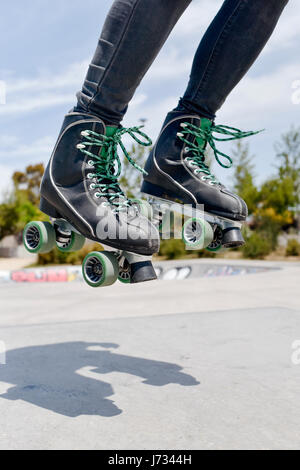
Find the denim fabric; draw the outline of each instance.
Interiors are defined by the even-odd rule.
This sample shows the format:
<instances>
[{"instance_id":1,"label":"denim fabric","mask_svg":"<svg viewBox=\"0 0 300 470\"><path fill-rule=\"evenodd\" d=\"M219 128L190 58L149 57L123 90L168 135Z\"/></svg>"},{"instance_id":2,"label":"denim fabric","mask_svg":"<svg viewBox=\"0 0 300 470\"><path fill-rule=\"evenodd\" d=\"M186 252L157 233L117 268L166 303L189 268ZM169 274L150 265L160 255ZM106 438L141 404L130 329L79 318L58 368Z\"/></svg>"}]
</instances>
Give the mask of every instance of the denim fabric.
<instances>
[{"instance_id":1,"label":"denim fabric","mask_svg":"<svg viewBox=\"0 0 300 470\"><path fill-rule=\"evenodd\" d=\"M94 57L90 66L81 92L77 94L78 102L76 109L100 116L108 124L119 124L127 110L129 103L142 79L154 60L177 22L192 0L115 0L105 22ZM205 117L214 118L216 112L222 105L228 95L242 78L256 59L271 35L288 0L226 0L202 39L196 53L187 90L176 109L197 113Z\"/></svg>"}]
</instances>

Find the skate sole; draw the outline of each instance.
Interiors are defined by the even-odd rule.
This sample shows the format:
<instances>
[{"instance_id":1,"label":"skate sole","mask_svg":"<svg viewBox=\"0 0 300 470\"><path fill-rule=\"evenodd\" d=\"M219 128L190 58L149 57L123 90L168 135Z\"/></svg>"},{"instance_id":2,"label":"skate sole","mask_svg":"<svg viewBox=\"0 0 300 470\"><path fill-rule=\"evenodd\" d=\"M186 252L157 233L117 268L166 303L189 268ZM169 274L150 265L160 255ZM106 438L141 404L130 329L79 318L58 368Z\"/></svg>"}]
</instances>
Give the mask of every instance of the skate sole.
<instances>
[{"instance_id":1,"label":"skate sole","mask_svg":"<svg viewBox=\"0 0 300 470\"><path fill-rule=\"evenodd\" d=\"M53 220L63 220L67 222L71 226L73 231L83 236L87 239L103 245L107 246L113 250L118 251L124 251L117 246L117 244L108 239L102 240L99 239L86 234L77 229L72 220L64 214L58 212L54 206L50 203L43 197L41 197L40 204L40 209L44 214L48 216ZM146 252L138 251L140 252L135 251L133 247L129 247L126 251L140 255L148 259L153 257Z\"/></svg>"}]
</instances>

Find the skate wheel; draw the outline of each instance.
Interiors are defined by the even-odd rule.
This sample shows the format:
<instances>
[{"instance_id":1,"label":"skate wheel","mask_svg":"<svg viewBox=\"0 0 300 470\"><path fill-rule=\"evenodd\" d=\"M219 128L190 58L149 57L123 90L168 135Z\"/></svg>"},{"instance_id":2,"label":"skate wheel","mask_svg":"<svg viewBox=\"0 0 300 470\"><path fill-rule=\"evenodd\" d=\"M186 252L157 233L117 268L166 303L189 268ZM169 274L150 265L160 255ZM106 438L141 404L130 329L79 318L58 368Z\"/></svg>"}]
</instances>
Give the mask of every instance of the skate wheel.
<instances>
[{"instance_id":1,"label":"skate wheel","mask_svg":"<svg viewBox=\"0 0 300 470\"><path fill-rule=\"evenodd\" d=\"M26 249L29 253L47 253L51 251L55 245L55 231L51 223L47 222L35 221L37 222L31 222L27 224L23 232L23 242Z\"/></svg>"},{"instance_id":2,"label":"skate wheel","mask_svg":"<svg viewBox=\"0 0 300 470\"><path fill-rule=\"evenodd\" d=\"M87 284L92 287L100 287L109 286L115 283L118 278L119 274L119 266L118 261L113 252L90 252L86 257L83 262L82 267L83 276Z\"/></svg>"},{"instance_id":3,"label":"skate wheel","mask_svg":"<svg viewBox=\"0 0 300 470\"><path fill-rule=\"evenodd\" d=\"M152 207L150 203L144 200L140 199L133 199L131 202L138 207L139 213L145 217L149 220L152 220L153 216L153 211Z\"/></svg>"},{"instance_id":4,"label":"skate wheel","mask_svg":"<svg viewBox=\"0 0 300 470\"><path fill-rule=\"evenodd\" d=\"M222 243L223 241L223 231L221 227L217 226L214 232L214 237L212 242L211 243L206 249L211 252L218 252L223 249Z\"/></svg>"},{"instance_id":5,"label":"skate wheel","mask_svg":"<svg viewBox=\"0 0 300 470\"><path fill-rule=\"evenodd\" d=\"M202 249L210 245L213 240L214 236L213 230L210 224L206 220L199 218L191 218L186 221L183 226L182 233L182 239L186 245L192 249Z\"/></svg>"},{"instance_id":6,"label":"skate wheel","mask_svg":"<svg viewBox=\"0 0 300 470\"><path fill-rule=\"evenodd\" d=\"M59 229L56 232L56 245L59 250L59 251L68 253L69 252L73 252L78 251L82 249L85 243L85 237L77 232L71 231L68 233L61 233Z\"/></svg>"},{"instance_id":7,"label":"skate wheel","mask_svg":"<svg viewBox=\"0 0 300 470\"><path fill-rule=\"evenodd\" d=\"M123 255L119 256L118 255L119 271L118 280L123 283L125 284L129 284L131 281L131 267L129 262L125 256Z\"/></svg>"}]
</instances>

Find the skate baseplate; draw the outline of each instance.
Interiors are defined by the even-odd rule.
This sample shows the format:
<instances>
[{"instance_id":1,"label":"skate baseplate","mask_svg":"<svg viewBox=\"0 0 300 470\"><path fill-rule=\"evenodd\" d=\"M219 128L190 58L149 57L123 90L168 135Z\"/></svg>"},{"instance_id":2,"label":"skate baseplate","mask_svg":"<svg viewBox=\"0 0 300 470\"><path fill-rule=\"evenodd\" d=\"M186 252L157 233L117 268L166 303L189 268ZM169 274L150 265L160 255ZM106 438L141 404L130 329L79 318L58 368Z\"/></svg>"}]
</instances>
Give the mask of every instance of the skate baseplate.
<instances>
[{"instance_id":1,"label":"skate baseplate","mask_svg":"<svg viewBox=\"0 0 300 470\"><path fill-rule=\"evenodd\" d=\"M173 238L182 239L186 245L186 249L195 250L206 249L213 252L216 252L226 248L231 248L241 246L245 243L241 232L242 222L233 220L215 215L204 210L203 206L194 207L190 205L184 205L180 203L157 197L144 194L148 202L152 209L152 221L159 231L162 239L168 239Z\"/></svg>"},{"instance_id":2,"label":"skate baseplate","mask_svg":"<svg viewBox=\"0 0 300 470\"><path fill-rule=\"evenodd\" d=\"M128 285L157 279L152 263L152 257L136 254L121 250L116 250L110 247L105 247L105 251L91 251L85 258L82 264L82 271L84 279L89 286L94 287L101 287L113 285L117 280ZM28 252L37 254L50 252L55 246L62 252L75 252L80 250L85 244L86 238L81 234L68 222L64 219L50 218L50 222L40 222L42 221L30 222L25 228L23 234L23 242L25 247Z\"/></svg>"}]
</instances>

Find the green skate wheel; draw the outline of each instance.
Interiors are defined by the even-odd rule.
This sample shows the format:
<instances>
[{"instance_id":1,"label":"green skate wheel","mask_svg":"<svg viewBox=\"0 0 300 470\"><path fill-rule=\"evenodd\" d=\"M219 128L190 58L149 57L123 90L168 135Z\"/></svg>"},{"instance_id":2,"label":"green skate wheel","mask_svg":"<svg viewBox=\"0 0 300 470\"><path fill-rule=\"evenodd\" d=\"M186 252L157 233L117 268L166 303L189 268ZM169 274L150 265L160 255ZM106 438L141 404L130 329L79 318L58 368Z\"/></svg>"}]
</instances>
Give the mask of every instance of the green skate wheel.
<instances>
[{"instance_id":1,"label":"green skate wheel","mask_svg":"<svg viewBox=\"0 0 300 470\"><path fill-rule=\"evenodd\" d=\"M55 231L51 223L47 222L35 221L37 222L31 222L27 224L23 232L23 242L25 247L28 252L33 254L42 253L47 253L51 251L55 245Z\"/></svg>"},{"instance_id":2,"label":"green skate wheel","mask_svg":"<svg viewBox=\"0 0 300 470\"><path fill-rule=\"evenodd\" d=\"M144 216L148 219L151 220L153 217L153 213L152 206L147 201L140 199L133 199L131 202L138 207L140 214Z\"/></svg>"},{"instance_id":3,"label":"green skate wheel","mask_svg":"<svg viewBox=\"0 0 300 470\"><path fill-rule=\"evenodd\" d=\"M211 252L220 252L223 248L222 244L223 240L223 232L221 228L222 227L217 226L214 232L214 237L212 242L211 243L206 249Z\"/></svg>"},{"instance_id":4,"label":"green skate wheel","mask_svg":"<svg viewBox=\"0 0 300 470\"><path fill-rule=\"evenodd\" d=\"M113 252L95 252L88 253L83 262L82 268L83 276L85 280L88 285L95 288L100 287L109 286L115 283L118 278L119 274L119 264L117 259Z\"/></svg>"},{"instance_id":5,"label":"green skate wheel","mask_svg":"<svg viewBox=\"0 0 300 470\"><path fill-rule=\"evenodd\" d=\"M206 250L210 252L216 252L214 253L220 252L224 250L224 247L221 245L220 245L216 247L212 247L210 246L206 247Z\"/></svg>"},{"instance_id":6,"label":"green skate wheel","mask_svg":"<svg viewBox=\"0 0 300 470\"><path fill-rule=\"evenodd\" d=\"M208 246L212 243L214 236L213 230L210 224L206 220L199 218L191 218L186 221L183 226L182 233L182 239L186 245L188 247L192 249L202 249Z\"/></svg>"},{"instance_id":7,"label":"green skate wheel","mask_svg":"<svg viewBox=\"0 0 300 470\"><path fill-rule=\"evenodd\" d=\"M78 251L82 249L85 243L85 237L82 235L76 232L72 231L68 234L64 234L60 233L59 228L56 234L56 245L60 252L65 252L65 253Z\"/></svg>"}]
</instances>

